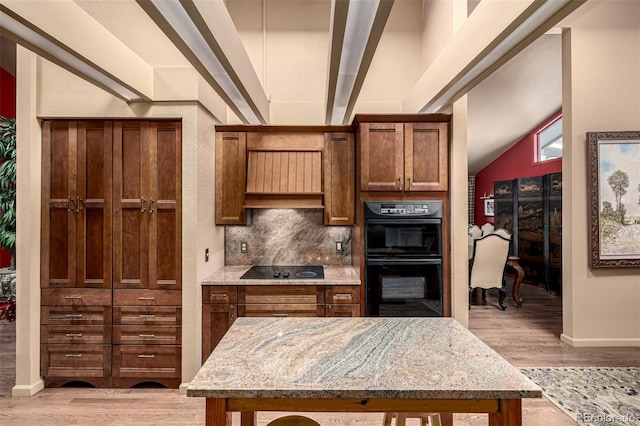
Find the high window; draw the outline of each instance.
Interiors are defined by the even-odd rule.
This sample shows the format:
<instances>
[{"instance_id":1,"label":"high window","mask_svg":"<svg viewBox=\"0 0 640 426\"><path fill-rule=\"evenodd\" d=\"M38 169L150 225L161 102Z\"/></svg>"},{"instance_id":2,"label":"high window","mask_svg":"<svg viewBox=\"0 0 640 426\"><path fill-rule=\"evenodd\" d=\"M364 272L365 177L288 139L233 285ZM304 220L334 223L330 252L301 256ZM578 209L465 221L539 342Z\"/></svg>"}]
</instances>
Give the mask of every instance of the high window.
<instances>
[{"instance_id":1,"label":"high window","mask_svg":"<svg viewBox=\"0 0 640 426\"><path fill-rule=\"evenodd\" d=\"M536 135L536 148L537 146L536 158L537 162L541 162L557 158L562 158L562 118L561 116L541 130Z\"/></svg>"}]
</instances>

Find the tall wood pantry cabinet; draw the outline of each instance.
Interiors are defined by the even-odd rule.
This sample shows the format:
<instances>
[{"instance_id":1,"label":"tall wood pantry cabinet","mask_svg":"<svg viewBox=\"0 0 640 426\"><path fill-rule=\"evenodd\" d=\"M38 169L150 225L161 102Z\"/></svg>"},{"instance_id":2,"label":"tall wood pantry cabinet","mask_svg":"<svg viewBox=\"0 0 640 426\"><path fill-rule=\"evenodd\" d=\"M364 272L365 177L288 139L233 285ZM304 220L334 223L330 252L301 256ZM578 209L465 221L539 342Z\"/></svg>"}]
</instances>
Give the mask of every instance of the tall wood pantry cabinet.
<instances>
[{"instance_id":1,"label":"tall wood pantry cabinet","mask_svg":"<svg viewBox=\"0 0 640 426\"><path fill-rule=\"evenodd\" d=\"M41 283L42 293L41 326L41 372L48 388L78 382L100 387L128 387L150 382L170 387L178 387L181 375L181 123L174 121L47 120L43 124L43 138Z\"/></svg>"}]
</instances>

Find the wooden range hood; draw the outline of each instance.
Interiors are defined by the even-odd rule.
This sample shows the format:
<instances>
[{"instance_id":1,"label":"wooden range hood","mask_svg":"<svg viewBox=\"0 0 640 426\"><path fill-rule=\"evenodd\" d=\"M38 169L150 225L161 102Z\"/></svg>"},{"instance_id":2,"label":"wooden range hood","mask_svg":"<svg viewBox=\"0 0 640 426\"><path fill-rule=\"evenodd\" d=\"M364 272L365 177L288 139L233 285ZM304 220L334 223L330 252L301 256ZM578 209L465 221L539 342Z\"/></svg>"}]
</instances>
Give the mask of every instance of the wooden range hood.
<instances>
[{"instance_id":1,"label":"wooden range hood","mask_svg":"<svg viewBox=\"0 0 640 426\"><path fill-rule=\"evenodd\" d=\"M249 132L247 136L247 165L246 186L244 208L323 208L323 160L324 134L302 133L257 133Z\"/></svg>"}]
</instances>

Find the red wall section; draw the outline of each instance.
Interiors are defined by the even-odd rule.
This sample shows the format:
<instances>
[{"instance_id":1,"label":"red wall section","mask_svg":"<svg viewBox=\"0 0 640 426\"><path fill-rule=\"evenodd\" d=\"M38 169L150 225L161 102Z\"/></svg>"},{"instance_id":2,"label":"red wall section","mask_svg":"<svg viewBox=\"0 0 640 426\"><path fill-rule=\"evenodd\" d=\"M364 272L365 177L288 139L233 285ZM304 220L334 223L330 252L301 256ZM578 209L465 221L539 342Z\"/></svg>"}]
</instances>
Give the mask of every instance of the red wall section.
<instances>
[{"instance_id":1,"label":"red wall section","mask_svg":"<svg viewBox=\"0 0 640 426\"><path fill-rule=\"evenodd\" d=\"M0 115L9 118L15 118L16 114L16 78L4 69L0 67Z\"/></svg>"},{"instance_id":2,"label":"red wall section","mask_svg":"<svg viewBox=\"0 0 640 426\"><path fill-rule=\"evenodd\" d=\"M4 69L0 67L0 115L9 118L16 118L16 81L15 77ZM11 254L3 249L0 249L0 267L8 267L10 263Z\"/></svg>"},{"instance_id":3,"label":"red wall section","mask_svg":"<svg viewBox=\"0 0 640 426\"><path fill-rule=\"evenodd\" d=\"M485 217L482 197L484 194L493 195L493 181L509 180L522 177L539 176L562 171L562 159L549 160L541 163L534 163L535 143L535 134L557 118L562 112L558 111L530 133L525 136L512 147L483 169L477 173L475 183L475 195L476 193L474 223L481 225L486 222L494 222L493 217Z\"/></svg>"}]
</instances>

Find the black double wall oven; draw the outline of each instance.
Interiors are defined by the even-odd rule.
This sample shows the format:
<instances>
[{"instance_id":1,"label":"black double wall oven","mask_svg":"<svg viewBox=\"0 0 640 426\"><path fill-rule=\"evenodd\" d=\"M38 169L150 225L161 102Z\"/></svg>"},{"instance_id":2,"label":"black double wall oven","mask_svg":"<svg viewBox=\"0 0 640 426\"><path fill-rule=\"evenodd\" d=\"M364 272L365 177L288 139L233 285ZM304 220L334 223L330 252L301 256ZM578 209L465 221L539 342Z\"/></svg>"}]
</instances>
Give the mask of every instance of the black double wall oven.
<instances>
[{"instance_id":1,"label":"black double wall oven","mask_svg":"<svg viewBox=\"0 0 640 426\"><path fill-rule=\"evenodd\" d=\"M365 222L366 316L409 317L430 317L443 315L442 201L389 201L385 202L364 202Z\"/></svg>"}]
</instances>

